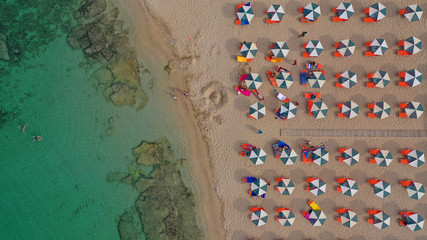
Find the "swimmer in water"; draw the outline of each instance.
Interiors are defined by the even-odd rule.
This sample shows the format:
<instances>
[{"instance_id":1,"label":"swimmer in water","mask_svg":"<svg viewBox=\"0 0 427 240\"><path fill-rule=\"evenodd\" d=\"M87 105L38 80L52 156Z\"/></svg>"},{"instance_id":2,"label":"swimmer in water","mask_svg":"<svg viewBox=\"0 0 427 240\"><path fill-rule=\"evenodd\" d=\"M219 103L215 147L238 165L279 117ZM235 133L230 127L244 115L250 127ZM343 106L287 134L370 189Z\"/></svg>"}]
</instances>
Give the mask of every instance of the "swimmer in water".
<instances>
[{"instance_id":1,"label":"swimmer in water","mask_svg":"<svg viewBox=\"0 0 427 240\"><path fill-rule=\"evenodd\" d=\"M28 125L29 124L25 124L24 126L19 125L18 128L21 129L24 134L25 135L26 135L25 130Z\"/></svg>"},{"instance_id":2,"label":"swimmer in water","mask_svg":"<svg viewBox=\"0 0 427 240\"><path fill-rule=\"evenodd\" d=\"M34 141L33 139L34 143L36 141L41 141L44 139L40 136L33 136Z\"/></svg>"}]
</instances>

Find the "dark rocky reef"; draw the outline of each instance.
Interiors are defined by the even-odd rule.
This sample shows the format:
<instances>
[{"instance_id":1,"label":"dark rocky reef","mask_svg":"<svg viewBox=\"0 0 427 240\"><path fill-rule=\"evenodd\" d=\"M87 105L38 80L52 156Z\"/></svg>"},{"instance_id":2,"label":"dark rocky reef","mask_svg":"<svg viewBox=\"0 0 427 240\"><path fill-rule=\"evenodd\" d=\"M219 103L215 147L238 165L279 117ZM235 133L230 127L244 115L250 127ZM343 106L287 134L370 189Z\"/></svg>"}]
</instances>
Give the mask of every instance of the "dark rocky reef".
<instances>
[{"instance_id":1,"label":"dark rocky reef","mask_svg":"<svg viewBox=\"0 0 427 240\"><path fill-rule=\"evenodd\" d=\"M140 194L135 203L135 208L139 216L146 238L152 240L198 239L204 239L203 233L197 225L195 209L196 200L192 191L184 183L179 168L182 161L175 158L167 139L161 139L158 143L152 143L144 142L132 150L135 158L132 165L130 172L126 177L122 178L122 182L133 186ZM122 216L119 223L119 231L122 240L127 239L134 239L134 230L130 225L134 226L136 224L131 223L129 212L125 212ZM148 174L141 169L152 169Z\"/></svg>"},{"instance_id":2,"label":"dark rocky reef","mask_svg":"<svg viewBox=\"0 0 427 240\"><path fill-rule=\"evenodd\" d=\"M99 68L91 77L98 82L98 86L104 91L104 96L118 106L128 105L133 106L138 103L138 108L141 109L146 105L148 98L142 88L140 81L139 70L143 67L138 60L134 50L128 41L127 30L123 28L123 22L118 19L118 7L112 7L109 9L106 0L88 0L73 14L78 23L70 32L67 38L69 45L74 49L81 49L87 57L102 63L103 67Z\"/></svg>"}]
</instances>

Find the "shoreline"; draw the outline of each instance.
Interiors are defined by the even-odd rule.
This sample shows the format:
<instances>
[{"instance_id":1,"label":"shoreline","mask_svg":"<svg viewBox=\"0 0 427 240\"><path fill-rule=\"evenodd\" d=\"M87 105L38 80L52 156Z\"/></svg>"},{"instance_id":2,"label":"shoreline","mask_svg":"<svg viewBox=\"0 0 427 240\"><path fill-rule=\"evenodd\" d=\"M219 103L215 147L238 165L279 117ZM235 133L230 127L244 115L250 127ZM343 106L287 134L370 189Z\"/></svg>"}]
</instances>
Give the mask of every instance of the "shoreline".
<instances>
[{"instance_id":1,"label":"shoreline","mask_svg":"<svg viewBox=\"0 0 427 240\"><path fill-rule=\"evenodd\" d=\"M187 157L190 161L191 182L195 187L198 206L196 211L202 216L196 216L196 218L202 217L202 229L208 239L224 239L225 235L223 226L222 203L217 195L215 187L213 183L213 174L211 166L211 158L208 151L209 147L207 140L200 128L200 123L192 116L196 115L194 111L195 107L189 98L180 97L181 100L173 104L177 104L176 118L181 120L182 126L188 130L186 134L190 145L188 148L189 153ZM132 0L123 5L119 6L121 17L125 11L126 16L132 16L132 20L127 19L127 24L129 24L130 41L144 61L142 62L156 77L166 75L164 67L171 66L171 72L169 75L169 80L174 88L181 90L188 89L188 84L185 80L187 74L178 67L174 66L175 62L180 61L171 43L171 33L167 25L155 16L152 10L147 6L137 0ZM147 23L134 26L135 22L140 22L144 21ZM143 31L137 31L138 27L142 27ZM155 59L151 56L155 54ZM147 62L148 59L153 62Z\"/></svg>"}]
</instances>

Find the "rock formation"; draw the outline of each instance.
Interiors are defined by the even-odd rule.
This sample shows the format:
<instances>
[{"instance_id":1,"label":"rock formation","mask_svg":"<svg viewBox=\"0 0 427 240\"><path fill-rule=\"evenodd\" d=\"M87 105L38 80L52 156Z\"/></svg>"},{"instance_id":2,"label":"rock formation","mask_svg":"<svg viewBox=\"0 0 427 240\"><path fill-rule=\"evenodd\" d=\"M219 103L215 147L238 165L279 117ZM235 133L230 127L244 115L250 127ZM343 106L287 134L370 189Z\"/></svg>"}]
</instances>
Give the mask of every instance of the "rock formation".
<instances>
[{"instance_id":1,"label":"rock formation","mask_svg":"<svg viewBox=\"0 0 427 240\"><path fill-rule=\"evenodd\" d=\"M154 240L203 239L203 235L197 224L195 217L195 206L196 200L192 191L184 185L181 174L178 167L181 161L176 159L170 147L170 142L166 139L162 139L156 143L144 142L132 150L135 157L134 163L137 167L146 168L148 167L154 169L148 174L136 175L132 173L122 179L122 182L131 184L140 194L135 203L135 208L138 213L145 234L147 239ZM127 236L120 239L133 239L123 232L130 227L124 223L128 223L129 215L125 212L121 218L119 225L120 236Z\"/></svg>"},{"instance_id":2,"label":"rock formation","mask_svg":"<svg viewBox=\"0 0 427 240\"><path fill-rule=\"evenodd\" d=\"M127 38L127 32L123 27L123 23L118 18L118 8L111 6L109 10L105 0L87 0L85 4L79 8L74 15L78 23L70 32L67 38L69 45L74 49L82 49L86 56L103 63L103 67L97 70L92 77L98 81L100 88L102 84L105 97L116 105L119 106L127 105L132 106L139 104L138 108L141 109L147 104L148 98L142 88L140 81L139 69L143 67L139 62L135 53ZM102 78L110 74L112 78Z\"/></svg>"}]
</instances>

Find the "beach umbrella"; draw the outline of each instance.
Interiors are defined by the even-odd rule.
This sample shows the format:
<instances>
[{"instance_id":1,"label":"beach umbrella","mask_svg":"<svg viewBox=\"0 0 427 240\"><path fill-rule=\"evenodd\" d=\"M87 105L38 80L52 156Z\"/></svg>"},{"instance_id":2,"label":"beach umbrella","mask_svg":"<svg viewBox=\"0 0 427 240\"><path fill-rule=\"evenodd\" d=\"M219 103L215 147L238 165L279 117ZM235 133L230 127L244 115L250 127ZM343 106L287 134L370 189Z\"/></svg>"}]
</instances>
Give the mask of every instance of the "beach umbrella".
<instances>
[{"instance_id":1,"label":"beach umbrella","mask_svg":"<svg viewBox=\"0 0 427 240\"><path fill-rule=\"evenodd\" d=\"M344 56L349 56L353 54L355 50L355 45L353 41L349 39L347 39L340 41L338 44L337 51L340 53Z\"/></svg>"},{"instance_id":2,"label":"beach umbrella","mask_svg":"<svg viewBox=\"0 0 427 240\"><path fill-rule=\"evenodd\" d=\"M389 166L393 159L391 152L387 150L379 150L378 153L375 154L374 158L377 165L380 166L386 167Z\"/></svg>"},{"instance_id":3,"label":"beach umbrella","mask_svg":"<svg viewBox=\"0 0 427 240\"><path fill-rule=\"evenodd\" d=\"M280 58L286 57L289 52L289 48L286 42L275 42L271 50L275 57Z\"/></svg>"},{"instance_id":4,"label":"beach umbrella","mask_svg":"<svg viewBox=\"0 0 427 240\"><path fill-rule=\"evenodd\" d=\"M280 115L286 119L290 119L296 116L297 111L297 107L291 102L283 103L280 109Z\"/></svg>"},{"instance_id":5,"label":"beach umbrella","mask_svg":"<svg viewBox=\"0 0 427 240\"><path fill-rule=\"evenodd\" d=\"M343 103L341 108L342 114L348 118L353 118L357 116L359 112L359 105L352 101L348 101L344 103Z\"/></svg>"},{"instance_id":6,"label":"beach umbrella","mask_svg":"<svg viewBox=\"0 0 427 240\"><path fill-rule=\"evenodd\" d=\"M359 162L359 157L360 155L358 151L353 148L349 148L343 152L343 162L344 162L351 166Z\"/></svg>"},{"instance_id":7,"label":"beach umbrella","mask_svg":"<svg viewBox=\"0 0 427 240\"><path fill-rule=\"evenodd\" d=\"M280 158L282 162L286 165L291 165L295 164L297 157L298 157L296 152L292 149L286 149L284 148L281 153Z\"/></svg>"},{"instance_id":8,"label":"beach umbrella","mask_svg":"<svg viewBox=\"0 0 427 240\"><path fill-rule=\"evenodd\" d=\"M381 180L375 184L374 185L374 194L379 197L382 198L384 198L391 194L391 188L390 184L386 182Z\"/></svg>"},{"instance_id":9,"label":"beach umbrella","mask_svg":"<svg viewBox=\"0 0 427 240\"><path fill-rule=\"evenodd\" d=\"M391 112L391 107L386 102L382 101L375 104L373 110L373 114L380 119L383 119L389 117Z\"/></svg>"},{"instance_id":10,"label":"beach umbrella","mask_svg":"<svg viewBox=\"0 0 427 240\"><path fill-rule=\"evenodd\" d=\"M281 72L277 75L276 80L276 81L278 85L280 88L284 88L286 89L290 87L293 83L293 78L290 72Z\"/></svg>"},{"instance_id":11,"label":"beach umbrella","mask_svg":"<svg viewBox=\"0 0 427 240\"><path fill-rule=\"evenodd\" d=\"M417 69L413 69L406 72L405 71L404 82L407 83L409 86L413 87L421 84L422 80L422 75Z\"/></svg>"},{"instance_id":12,"label":"beach umbrella","mask_svg":"<svg viewBox=\"0 0 427 240\"><path fill-rule=\"evenodd\" d=\"M354 211L350 210L348 210L341 214L341 221L342 225L347 226L345 227L351 228L355 225L356 225L358 221L357 216L357 215Z\"/></svg>"},{"instance_id":13,"label":"beach umbrella","mask_svg":"<svg viewBox=\"0 0 427 240\"><path fill-rule=\"evenodd\" d=\"M404 109L405 112L408 117L411 118L417 119L422 115L423 111L424 111L422 106L420 102L416 102L410 101L406 106Z\"/></svg>"},{"instance_id":14,"label":"beach umbrella","mask_svg":"<svg viewBox=\"0 0 427 240\"><path fill-rule=\"evenodd\" d=\"M340 75L340 79L339 79L342 86L346 88L350 88L357 84L357 77L356 73L352 72L348 70L347 70Z\"/></svg>"},{"instance_id":15,"label":"beach umbrella","mask_svg":"<svg viewBox=\"0 0 427 240\"><path fill-rule=\"evenodd\" d=\"M407 155L408 164L411 166L416 167L418 167L425 163L424 153L420 151L416 150L411 150Z\"/></svg>"},{"instance_id":16,"label":"beach umbrella","mask_svg":"<svg viewBox=\"0 0 427 240\"><path fill-rule=\"evenodd\" d=\"M268 8L267 12L268 18L273 21L281 21L281 20L285 14L285 12L282 6L277 4L273 4Z\"/></svg>"},{"instance_id":17,"label":"beach umbrella","mask_svg":"<svg viewBox=\"0 0 427 240\"><path fill-rule=\"evenodd\" d=\"M260 196L266 193L267 191L267 182L266 182L262 179L257 179L251 183L251 191L254 196Z\"/></svg>"},{"instance_id":18,"label":"beach umbrella","mask_svg":"<svg viewBox=\"0 0 427 240\"><path fill-rule=\"evenodd\" d=\"M326 81L325 77L323 73L319 71L314 71L316 72L311 72L308 77L308 81L311 86L311 87L316 88L321 88L324 84Z\"/></svg>"},{"instance_id":19,"label":"beach umbrella","mask_svg":"<svg viewBox=\"0 0 427 240\"><path fill-rule=\"evenodd\" d=\"M295 216L293 212L292 211L288 209L283 209L285 210L281 210L277 219L278 222L283 226L292 226L295 220Z\"/></svg>"},{"instance_id":20,"label":"beach umbrella","mask_svg":"<svg viewBox=\"0 0 427 240\"><path fill-rule=\"evenodd\" d=\"M426 193L425 190L425 189L422 183L412 181L412 183L408 186L407 187L407 192L409 197L413 199L418 200Z\"/></svg>"},{"instance_id":21,"label":"beach umbrella","mask_svg":"<svg viewBox=\"0 0 427 240\"><path fill-rule=\"evenodd\" d=\"M291 179L286 178L282 178L278 184L278 187L277 185L276 190L280 192L283 195L291 195L294 189L295 189L295 185Z\"/></svg>"},{"instance_id":22,"label":"beach umbrella","mask_svg":"<svg viewBox=\"0 0 427 240\"><path fill-rule=\"evenodd\" d=\"M307 44L305 48L307 53L312 57L316 57L320 55L322 53L323 49L323 47L320 41L318 40L310 40Z\"/></svg>"},{"instance_id":23,"label":"beach umbrella","mask_svg":"<svg viewBox=\"0 0 427 240\"><path fill-rule=\"evenodd\" d=\"M386 17L386 8L383 4L379 3L375 3L369 7L369 11L368 15L376 21L378 21Z\"/></svg>"},{"instance_id":24,"label":"beach umbrella","mask_svg":"<svg viewBox=\"0 0 427 240\"><path fill-rule=\"evenodd\" d=\"M321 166L327 163L329 159L329 155L328 151L323 148L317 148L312 154L313 163L317 164L317 165Z\"/></svg>"},{"instance_id":25,"label":"beach umbrella","mask_svg":"<svg viewBox=\"0 0 427 240\"><path fill-rule=\"evenodd\" d=\"M415 5L408 5L405 10L404 13L405 18L412 22L413 21L418 21L420 20L423 13L423 11L421 7L417 4L413 4Z\"/></svg>"},{"instance_id":26,"label":"beach umbrella","mask_svg":"<svg viewBox=\"0 0 427 240\"><path fill-rule=\"evenodd\" d=\"M315 102L312 107L310 111L312 111L311 112L315 118L322 118L326 117L326 116L328 112L328 108L324 102Z\"/></svg>"},{"instance_id":27,"label":"beach umbrella","mask_svg":"<svg viewBox=\"0 0 427 240\"><path fill-rule=\"evenodd\" d=\"M250 159L255 165L259 165L265 163L267 155L266 154L263 149L259 148L255 148L257 149L253 149L250 154Z\"/></svg>"},{"instance_id":28,"label":"beach umbrella","mask_svg":"<svg viewBox=\"0 0 427 240\"><path fill-rule=\"evenodd\" d=\"M384 55L384 53L388 50L388 46L385 40L383 39L376 39L378 38L374 39L370 45L371 51L372 51L374 55Z\"/></svg>"},{"instance_id":29,"label":"beach umbrella","mask_svg":"<svg viewBox=\"0 0 427 240\"><path fill-rule=\"evenodd\" d=\"M373 75L372 80L376 87L383 88L387 86L390 82L390 78L387 72L383 71L376 71Z\"/></svg>"},{"instance_id":30,"label":"beach umbrella","mask_svg":"<svg viewBox=\"0 0 427 240\"><path fill-rule=\"evenodd\" d=\"M337 14L339 18L348 20L354 13L354 11L353 7L351 3L347 3L343 2L341 3L340 3L336 9Z\"/></svg>"},{"instance_id":31,"label":"beach umbrella","mask_svg":"<svg viewBox=\"0 0 427 240\"><path fill-rule=\"evenodd\" d=\"M326 191L326 183L322 180L320 178L316 178L310 182L309 185L309 191L315 195L318 196L324 194Z\"/></svg>"},{"instance_id":32,"label":"beach umbrella","mask_svg":"<svg viewBox=\"0 0 427 240\"><path fill-rule=\"evenodd\" d=\"M424 219L420 215L415 213L416 214L412 214L407 217L406 226L413 231L417 231L423 229Z\"/></svg>"},{"instance_id":33,"label":"beach umbrella","mask_svg":"<svg viewBox=\"0 0 427 240\"><path fill-rule=\"evenodd\" d=\"M265 116L266 112L265 107L263 104L257 102L257 103L254 104L250 106L249 111L249 116L255 119L259 119Z\"/></svg>"},{"instance_id":34,"label":"beach umbrella","mask_svg":"<svg viewBox=\"0 0 427 240\"><path fill-rule=\"evenodd\" d=\"M249 24L254 16L254 14L251 3L250 2L240 7L237 12L237 16L240 21L245 23Z\"/></svg>"},{"instance_id":35,"label":"beach umbrella","mask_svg":"<svg viewBox=\"0 0 427 240\"><path fill-rule=\"evenodd\" d=\"M390 226L390 216L383 212L376 213L378 214L373 215L373 222L374 226L375 226L380 229L384 229Z\"/></svg>"},{"instance_id":36,"label":"beach umbrella","mask_svg":"<svg viewBox=\"0 0 427 240\"><path fill-rule=\"evenodd\" d=\"M246 77L245 82L246 86L250 89L258 89L261 85L262 84L262 80L259 74L255 73L251 73Z\"/></svg>"},{"instance_id":37,"label":"beach umbrella","mask_svg":"<svg viewBox=\"0 0 427 240\"><path fill-rule=\"evenodd\" d=\"M261 226L266 224L268 219L268 215L264 209L260 208L252 212L251 219L252 222L257 226Z\"/></svg>"},{"instance_id":38,"label":"beach umbrella","mask_svg":"<svg viewBox=\"0 0 427 240\"><path fill-rule=\"evenodd\" d=\"M405 51L412 55L417 53L421 51L422 47L422 41L419 39L413 36L406 39L403 44L404 51Z\"/></svg>"},{"instance_id":39,"label":"beach umbrella","mask_svg":"<svg viewBox=\"0 0 427 240\"><path fill-rule=\"evenodd\" d=\"M326 220L326 216L322 210L311 210L309 215L307 219L308 219L313 226L322 226Z\"/></svg>"},{"instance_id":40,"label":"beach umbrella","mask_svg":"<svg viewBox=\"0 0 427 240\"><path fill-rule=\"evenodd\" d=\"M321 14L320 6L318 4L312 3L310 3L304 7L304 15L308 20L313 21L317 19Z\"/></svg>"},{"instance_id":41,"label":"beach umbrella","mask_svg":"<svg viewBox=\"0 0 427 240\"><path fill-rule=\"evenodd\" d=\"M243 44L240 50L241 53L243 57L245 57L247 59L253 59L256 55L258 51L258 49L255 43L253 42L247 42Z\"/></svg>"},{"instance_id":42,"label":"beach umbrella","mask_svg":"<svg viewBox=\"0 0 427 240\"><path fill-rule=\"evenodd\" d=\"M351 197L355 195L353 194L356 194L358 190L358 187L357 182L352 179L346 179L345 181L341 183L341 190L343 194Z\"/></svg>"}]
</instances>

